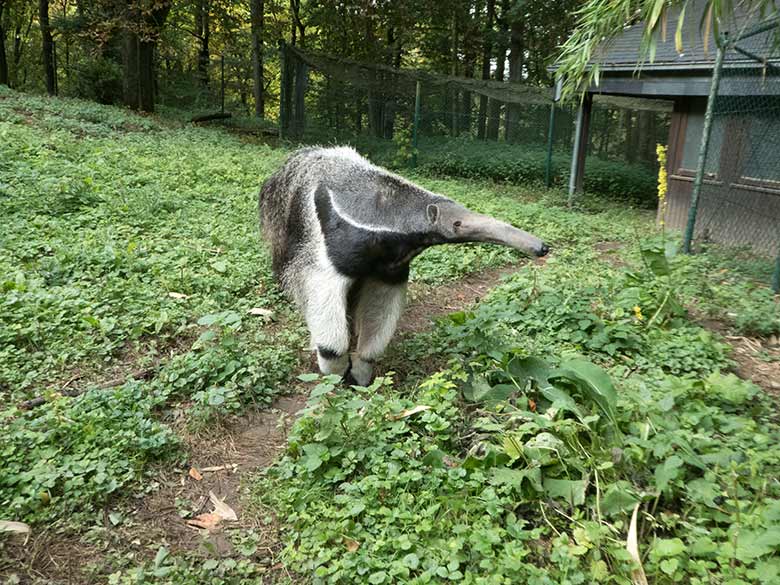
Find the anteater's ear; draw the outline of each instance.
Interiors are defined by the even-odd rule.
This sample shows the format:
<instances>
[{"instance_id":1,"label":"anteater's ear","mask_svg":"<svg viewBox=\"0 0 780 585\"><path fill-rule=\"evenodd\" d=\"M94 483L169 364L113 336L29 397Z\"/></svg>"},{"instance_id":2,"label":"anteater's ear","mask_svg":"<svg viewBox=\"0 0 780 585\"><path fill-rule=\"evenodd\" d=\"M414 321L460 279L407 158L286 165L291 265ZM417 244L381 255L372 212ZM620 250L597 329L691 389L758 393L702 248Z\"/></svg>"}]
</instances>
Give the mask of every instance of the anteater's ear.
<instances>
[{"instance_id":1,"label":"anteater's ear","mask_svg":"<svg viewBox=\"0 0 780 585\"><path fill-rule=\"evenodd\" d=\"M434 204L429 204L426 210L427 218L431 224L435 224L439 216L439 209L438 205Z\"/></svg>"}]
</instances>

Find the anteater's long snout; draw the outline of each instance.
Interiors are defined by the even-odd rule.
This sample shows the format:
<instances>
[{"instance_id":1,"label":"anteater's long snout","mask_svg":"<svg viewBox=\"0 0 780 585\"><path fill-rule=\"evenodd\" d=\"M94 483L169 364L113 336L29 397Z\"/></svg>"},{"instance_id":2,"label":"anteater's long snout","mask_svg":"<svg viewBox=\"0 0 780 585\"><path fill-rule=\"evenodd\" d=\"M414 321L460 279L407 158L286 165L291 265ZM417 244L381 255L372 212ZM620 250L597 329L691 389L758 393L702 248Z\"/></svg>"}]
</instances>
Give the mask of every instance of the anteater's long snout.
<instances>
[{"instance_id":1,"label":"anteater's long snout","mask_svg":"<svg viewBox=\"0 0 780 585\"><path fill-rule=\"evenodd\" d=\"M550 250L549 246L536 236L489 216L476 213L469 212L453 224L453 228L458 238L467 241L482 242L500 244L514 248L530 256L542 257L548 254Z\"/></svg>"}]
</instances>

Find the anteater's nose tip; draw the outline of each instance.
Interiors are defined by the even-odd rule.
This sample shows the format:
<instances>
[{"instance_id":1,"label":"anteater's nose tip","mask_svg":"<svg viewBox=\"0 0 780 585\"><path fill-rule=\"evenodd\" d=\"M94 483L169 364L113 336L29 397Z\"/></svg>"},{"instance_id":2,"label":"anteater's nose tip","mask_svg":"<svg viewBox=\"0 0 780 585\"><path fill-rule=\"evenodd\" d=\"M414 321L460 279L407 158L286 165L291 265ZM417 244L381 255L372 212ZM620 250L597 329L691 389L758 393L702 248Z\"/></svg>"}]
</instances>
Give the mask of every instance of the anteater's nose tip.
<instances>
[{"instance_id":1,"label":"anteater's nose tip","mask_svg":"<svg viewBox=\"0 0 780 585\"><path fill-rule=\"evenodd\" d=\"M545 256L549 253L550 249L548 245L546 244L542 244L540 248L536 251L536 255L537 257L541 257Z\"/></svg>"}]
</instances>

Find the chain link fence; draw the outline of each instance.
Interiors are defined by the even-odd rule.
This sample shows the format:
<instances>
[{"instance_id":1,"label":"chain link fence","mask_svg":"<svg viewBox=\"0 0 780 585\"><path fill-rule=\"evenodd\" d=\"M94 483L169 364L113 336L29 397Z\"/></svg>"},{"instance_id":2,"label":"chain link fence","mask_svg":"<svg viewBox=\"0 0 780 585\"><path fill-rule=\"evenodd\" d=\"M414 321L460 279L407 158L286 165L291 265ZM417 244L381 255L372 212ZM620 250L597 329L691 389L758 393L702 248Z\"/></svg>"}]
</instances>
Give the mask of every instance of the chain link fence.
<instances>
[{"instance_id":1,"label":"chain link fence","mask_svg":"<svg viewBox=\"0 0 780 585\"><path fill-rule=\"evenodd\" d=\"M285 140L313 144L349 143L378 163L395 168L416 167L441 175L491 179L525 184L538 183L564 187L567 183L570 168L576 105L553 105L553 90L525 84L442 75L423 70L400 69L386 65L365 63L280 45L281 66L279 130ZM655 145L667 141L671 102L599 96L595 100L584 189L650 204L655 203L657 167Z\"/></svg>"},{"instance_id":2,"label":"chain link fence","mask_svg":"<svg viewBox=\"0 0 780 585\"><path fill-rule=\"evenodd\" d=\"M685 237L686 251L715 242L743 248L766 259L764 274L771 275L774 291L780 293L780 50L774 41L771 27L780 27L780 20L723 39L715 62L708 105L704 117L697 172L695 178Z\"/></svg>"}]
</instances>

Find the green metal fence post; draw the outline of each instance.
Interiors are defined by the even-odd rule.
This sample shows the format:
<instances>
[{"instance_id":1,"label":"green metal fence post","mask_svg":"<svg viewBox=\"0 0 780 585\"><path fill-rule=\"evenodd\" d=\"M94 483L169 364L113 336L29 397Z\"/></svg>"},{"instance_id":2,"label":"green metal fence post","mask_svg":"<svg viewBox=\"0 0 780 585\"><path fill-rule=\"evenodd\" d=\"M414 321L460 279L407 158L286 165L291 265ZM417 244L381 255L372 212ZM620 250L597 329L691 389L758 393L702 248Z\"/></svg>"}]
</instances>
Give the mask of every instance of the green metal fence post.
<instances>
[{"instance_id":1,"label":"green metal fence post","mask_svg":"<svg viewBox=\"0 0 780 585\"><path fill-rule=\"evenodd\" d=\"M775 261L775 268L772 281L772 289L776 294L780 294L780 250L778 250L778 254Z\"/></svg>"},{"instance_id":2,"label":"green metal fence post","mask_svg":"<svg viewBox=\"0 0 780 585\"><path fill-rule=\"evenodd\" d=\"M693 187L683 247L684 253L690 253L698 209L700 193L704 175L711 133L713 113L719 85L724 58L726 39L721 39L718 49L714 66L704 121L698 156L697 170Z\"/></svg>"},{"instance_id":3,"label":"green metal fence post","mask_svg":"<svg viewBox=\"0 0 780 585\"><path fill-rule=\"evenodd\" d=\"M547 188L550 188L552 183L552 158L554 135L555 111L556 104L553 100L551 103L550 110L548 134L548 140L545 173L545 183Z\"/></svg>"},{"instance_id":4,"label":"green metal fence post","mask_svg":"<svg viewBox=\"0 0 780 585\"><path fill-rule=\"evenodd\" d=\"M421 83L418 79L416 83L414 119L413 118L412 140L412 145L413 149L412 154L412 167L416 169L417 165L418 135L420 118L421 102Z\"/></svg>"}]
</instances>

